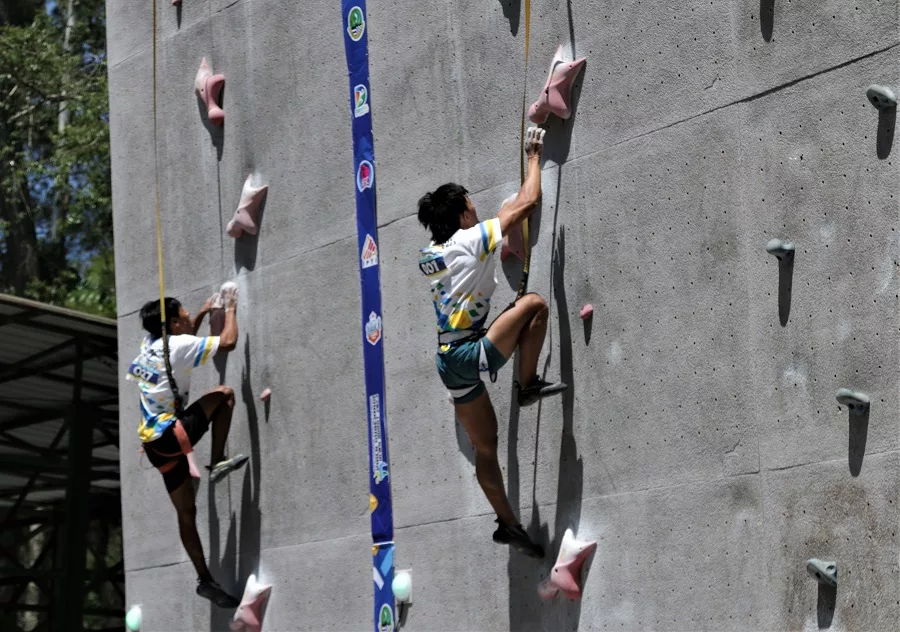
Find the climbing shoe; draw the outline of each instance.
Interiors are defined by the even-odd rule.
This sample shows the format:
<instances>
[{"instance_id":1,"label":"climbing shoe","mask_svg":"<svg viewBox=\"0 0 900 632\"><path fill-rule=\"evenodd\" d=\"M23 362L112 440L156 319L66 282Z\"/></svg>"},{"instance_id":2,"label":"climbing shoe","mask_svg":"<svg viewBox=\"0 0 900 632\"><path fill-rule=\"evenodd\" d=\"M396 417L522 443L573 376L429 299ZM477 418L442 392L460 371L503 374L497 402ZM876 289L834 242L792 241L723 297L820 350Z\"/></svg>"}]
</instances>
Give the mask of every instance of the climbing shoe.
<instances>
[{"instance_id":1,"label":"climbing shoe","mask_svg":"<svg viewBox=\"0 0 900 632\"><path fill-rule=\"evenodd\" d=\"M525 531L521 525L505 525L498 518L497 522L499 525L493 536L494 541L501 544L507 544L526 556L538 559L542 559L545 554L543 547L533 542Z\"/></svg>"},{"instance_id":2,"label":"climbing shoe","mask_svg":"<svg viewBox=\"0 0 900 632\"><path fill-rule=\"evenodd\" d=\"M518 406L523 407L530 406L542 398L558 394L567 390L567 385L561 382L555 383L548 382L539 377L535 377L529 386L524 388L516 382Z\"/></svg>"},{"instance_id":3,"label":"climbing shoe","mask_svg":"<svg viewBox=\"0 0 900 632\"><path fill-rule=\"evenodd\" d=\"M235 608L241 603L238 599L230 595L216 582L212 580L198 580L196 592L199 596L209 600L221 608Z\"/></svg>"},{"instance_id":4,"label":"climbing shoe","mask_svg":"<svg viewBox=\"0 0 900 632\"><path fill-rule=\"evenodd\" d=\"M210 480L213 484L232 472L239 469L245 465L250 457L240 454L234 457L228 458L215 464L212 468L208 468L210 472Z\"/></svg>"}]
</instances>

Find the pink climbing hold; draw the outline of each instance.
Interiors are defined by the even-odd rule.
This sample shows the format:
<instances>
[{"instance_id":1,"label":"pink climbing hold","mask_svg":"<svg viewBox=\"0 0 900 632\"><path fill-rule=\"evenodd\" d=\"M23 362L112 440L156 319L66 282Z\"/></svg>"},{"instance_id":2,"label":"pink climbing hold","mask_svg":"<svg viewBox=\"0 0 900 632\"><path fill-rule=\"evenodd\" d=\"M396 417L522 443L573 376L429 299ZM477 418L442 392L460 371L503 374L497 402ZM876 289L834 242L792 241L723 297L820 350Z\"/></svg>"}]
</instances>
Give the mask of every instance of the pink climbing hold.
<instances>
[{"instance_id":1,"label":"pink climbing hold","mask_svg":"<svg viewBox=\"0 0 900 632\"><path fill-rule=\"evenodd\" d=\"M580 316L582 320L587 320L592 316L593 312L593 307L591 304L587 304L580 310Z\"/></svg>"},{"instance_id":2,"label":"pink climbing hold","mask_svg":"<svg viewBox=\"0 0 900 632\"><path fill-rule=\"evenodd\" d=\"M182 2L182 0L171 0L171 4L174 6L180 6Z\"/></svg>"},{"instance_id":3,"label":"pink climbing hold","mask_svg":"<svg viewBox=\"0 0 900 632\"><path fill-rule=\"evenodd\" d=\"M273 586L260 583L252 573L248 578L241 601L234 615L230 628L235 632L260 632L262 628L263 611Z\"/></svg>"},{"instance_id":4,"label":"pink climbing hold","mask_svg":"<svg viewBox=\"0 0 900 632\"><path fill-rule=\"evenodd\" d=\"M255 236L258 231L258 212L260 204L267 190L267 184L255 188L252 184L252 174L250 174L244 183L238 207L232 219L226 227L228 235L237 239L245 232Z\"/></svg>"},{"instance_id":5,"label":"pink climbing hold","mask_svg":"<svg viewBox=\"0 0 900 632\"><path fill-rule=\"evenodd\" d=\"M207 109L208 118L211 123L218 126L223 126L225 114L221 107L217 104L225 79L224 75L218 74L213 74L212 69L207 61L204 56L195 79L195 90Z\"/></svg>"},{"instance_id":6,"label":"pink climbing hold","mask_svg":"<svg viewBox=\"0 0 900 632\"><path fill-rule=\"evenodd\" d=\"M576 539L571 529L567 529L564 534L559 554L548 578L541 583L538 589L539 596L546 600L554 598L559 592L563 592L569 599L580 600L582 592L582 569L585 561L597 549L597 543L593 541L580 541Z\"/></svg>"},{"instance_id":7,"label":"pink climbing hold","mask_svg":"<svg viewBox=\"0 0 900 632\"><path fill-rule=\"evenodd\" d=\"M260 400L267 403L269 402L272 393L270 388L267 388L263 390L263 391L260 395Z\"/></svg>"},{"instance_id":8,"label":"pink climbing hold","mask_svg":"<svg viewBox=\"0 0 900 632\"><path fill-rule=\"evenodd\" d=\"M586 62L586 58L581 58L571 62L563 61L563 48L560 44L552 61L548 78L540 97L531 106L529 110L529 119L536 124L543 124L551 113L562 119L568 119L571 114L571 94L574 81L579 72Z\"/></svg>"}]
</instances>

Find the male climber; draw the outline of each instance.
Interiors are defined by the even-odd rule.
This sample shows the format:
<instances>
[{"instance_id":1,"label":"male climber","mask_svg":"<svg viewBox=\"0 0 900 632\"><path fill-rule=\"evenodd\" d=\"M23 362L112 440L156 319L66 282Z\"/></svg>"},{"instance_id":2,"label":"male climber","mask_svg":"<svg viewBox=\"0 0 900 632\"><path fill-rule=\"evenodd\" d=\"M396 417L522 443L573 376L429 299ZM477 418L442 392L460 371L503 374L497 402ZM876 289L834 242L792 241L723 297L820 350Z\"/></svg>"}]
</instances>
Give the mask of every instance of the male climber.
<instances>
[{"instance_id":1,"label":"male climber","mask_svg":"<svg viewBox=\"0 0 900 632\"><path fill-rule=\"evenodd\" d=\"M229 352L236 347L238 332L236 317L236 290L221 293L225 311L225 323L221 336L197 337L197 332L206 314L210 311L215 297L211 298L193 319L175 298L165 298L170 374L167 370L164 354L159 300L147 302L140 311L140 317L148 335L141 344L140 352L129 369L127 379L137 382L141 392L140 399L142 418L138 432L148 459L161 472L168 493L177 513L180 537L198 575L197 594L224 608L235 608L240 602L227 593L213 578L206 564L203 549L196 526L195 492L186 455L212 425L212 465L208 466L211 481L215 482L247 463L247 457L241 455L226 459L225 448L235 401L233 389L222 385L205 394L178 415L175 398L186 403L189 393L192 369L206 363L210 357ZM170 382L170 375L174 379L175 389Z\"/></svg>"},{"instance_id":2,"label":"male climber","mask_svg":"<svg viewBox=\"0 0 900 632\"><path fill-rule=\"evenodd\" d=\"M497 452L497 418L480 372L488 371L492 378L517 350L520 381L516 383L518 406L529 406L544 397L566 391L566 384L547 382L537 375L537 365L548 325L548 308L544 299L535 293L525 294L504 310L487 329L483 329L497 282L495 274L495 251L503 236L526 219L537 204L541 195L540 157L542 152L544 130L532 127L527 130L525 145L528 163L526 180L515 199L501 208L496 218L480 222L464 187L453 183L445 184L419 199L418 220L432 235L432 243L421 251L420 269L430 279L434 305L438 322L438 349L436 357L437 372L453 398L456 415L476 449L476 477L498 517L499 526L492 536L495 542L506 544L531 557L543 558L544 548L531 540L517 519L506 494Z\"/></svg>"}]
</instances>

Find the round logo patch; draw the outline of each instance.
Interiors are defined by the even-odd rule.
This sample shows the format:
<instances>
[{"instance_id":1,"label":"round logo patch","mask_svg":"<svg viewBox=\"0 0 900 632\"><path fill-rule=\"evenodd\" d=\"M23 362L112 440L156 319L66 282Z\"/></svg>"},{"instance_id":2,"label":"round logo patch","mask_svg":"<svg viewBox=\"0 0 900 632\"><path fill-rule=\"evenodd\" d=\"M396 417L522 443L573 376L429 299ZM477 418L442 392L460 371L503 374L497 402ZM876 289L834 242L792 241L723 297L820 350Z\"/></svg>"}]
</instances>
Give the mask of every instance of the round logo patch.
<instances>
[{"instance_id":1,"label":"round logo patch","mask_svg":"<svg viewBox=\"0 0 900 632\"><path fill-rule=\"evenodd\" d=\"M364 190L372 187L374 183L374 168L370 161L364 160L359 163L357 174L357 185L359 192L363 192Z\"/></svg>"},{"instance_id":2,"label":"round logo patch","mask_svg":"<svg viewBox=\"0 0 900 632\"><path fill-rule=\"evenodd\" d=\"M359 6L354 6L349 11L347 20L348 24L347 30L350 37L355 43L361 40L365 31L365 21L363 13Z\"/></svg>"}]
</instances>

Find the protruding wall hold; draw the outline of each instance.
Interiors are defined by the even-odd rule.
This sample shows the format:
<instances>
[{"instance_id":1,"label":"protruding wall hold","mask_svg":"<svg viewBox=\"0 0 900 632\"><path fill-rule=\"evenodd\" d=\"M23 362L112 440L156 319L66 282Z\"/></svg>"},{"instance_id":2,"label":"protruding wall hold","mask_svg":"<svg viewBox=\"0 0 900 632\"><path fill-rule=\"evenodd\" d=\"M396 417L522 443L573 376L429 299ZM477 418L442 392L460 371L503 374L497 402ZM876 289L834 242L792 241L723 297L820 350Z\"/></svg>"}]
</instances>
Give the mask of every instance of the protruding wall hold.
<instances>
[{"instance_id":1,"label":"protruding wall hold","mask_svg":"<svg viewBox=\"0 0 900 632\"><path fill-rule=\"evenodd\" d=\"M582 320L587 320L592 317L593 313L593 306L590 304L586 304L580 311L580 316Z\"/></svg>"},{"instance_id":2,"label":"protruding wall hold","mask_svg":"<svg viewBox=\"0 0 900 632\"><path fill-rule=\"evenodd\" d=\"M873 84L866 89L866 95L871 104L879 110L893 108L897 106L897 99L893 91L889 87Z\"/></svg>"},{"instance_id":3,"label":"protruding wall hold","mask_svg":"<svg viewBox=\"0 0 900 632\"><path fill-rule=\"evenodd\" d=\"M174 6L179 6L182 4L182 0L171 0L171 4Z\"/></svg>"},{"instance_id":4,"label":"protruding wall hold","mask_svg":"<svg viewBox=\"0 0 900 632\"><path fill-rule=\"evenodd\" d=\"M207 109L207 115L210 122L215 125L220 126L224 125L224 112L218 104L219 95L224 84L225 79L224 75L218 74L213 74L212 69L207 61L204 56L195 79L195 90Z\"/></svg>"},{"instance_id":5,"label":"protruding wall hold","mask_svg":"<svg viewBox=\"0 0 900 632\"><path fill-rule=\"evenodd\" d=\"M795 252L794 244L790 242L786 242L776 238L772 238L766 245L766 250L768 253L773 255L781 261L788 261L793 260Z\"/></svg>"},{"instance_id":6,"label":"protruding wall hold","mask_svg":"<svg viewBox=\"0 0 900 632\"><path fill-rule=\"evenodd\" d=\"M577 600L581 598L582 588L582 571L584 563L587 559L596 549L597 545L596 541L580 541L576 539L571 529L567 529L564 534L560 548L560 552L548 578L541 582L538 588L539 595L543 600L552 599L561 591L570 599Z\"/></svg>"},{"instance_id":7,"label":"protruding wall hold","mask_svg":"<svg viewBox=\"0 0 900 632\"><path fill-rule=\"evenodd\" d=\"M260 204L268 189L267 185L253 186L253 176L251 172L244 183L239 203L232 219L227 226L227 232L230 237L238 238L245 232L251 235L256 235L258 231L258 214Z\"/></svg>"},{"instance_id":8,"label":"protruding wall hold","mask_svg":"<svg viewBox=\"0 0 900 632\"><path fill-rule=\"evenodd\" d=\"M130 608L126 614L125 619L126 627L132 632L139 632L142 622L142 611L140 605L135 605Z\"/></svg>"},{"instance_id":9,"label":"protruding wall hold","mask_svg":"<svg viewBox=\"0 0 900 632\"><path fill-rule=\"evenodd\" d=\"M395 574L392 584L392 590L397 601L401 603L412 603L412 585L411 570L406 570L398 570Z\"/></svg>"},{"instance_id":10,"label":"protruding wall hold","mask_svg":"<svg viewBox=\"0 0 900 632\"><path fill-rule=\"evenodd\" d=\"M568 119L571 115L571 96L574 80L586 62L586 58L581 58L571 62L564 61L562 45L559 45L552 62L546 84L538 100L533 103L529 110L529 117L532 122L539 124L545 123L550 113L562 119Z\"/></svg>"},{"instance_id":11,"label":"protruding wall hold","mask_svg":"<svg viewBox=\"0 0 900 632\"><path fill-rule=\"evenodd\" d=\"M837 391L836 398L838 403L848 407L851 413L862 413L870 407L870 399L866 394L850 390L851 389L842 388Z\"/></svg>"},{"instance_id":12,"label":"protruding wall hold","mask_svg":"<svg viewBox=\"0 0 900 632\"><path fill-rule=\"evenodd\" d=\"M807 570L810 576L822 583L835 588L837 587L837 569L836 562L829 562L820 560L816 558L812 558L807 561Z\"/></svg>"},{"instance_id":13,"label":"protruding wall hold","mask_svg":"<svg viewBox=\"0 0 900 632\"><path fill-rule=\"evenodd\" d=\"M262 401L268 403L270 400L272 392L270 388L265 388L260 395L259 398Z\"/></svg>"},{"instance_id":14,"label":"protruding wall hold","mask_svg":"<svg viewBox=\"0 0 900 632\"><path fill-rule=\"evenodd\" d=\"M256 576L252 574L248 578L240 604L237 609L230 627L234 632L259 632L262 628L262 622L264 606L270 595L273 586L258 582Z\"/></svg>"}]
</instances>

